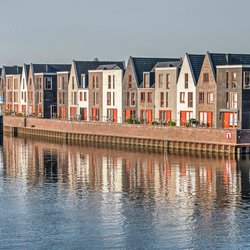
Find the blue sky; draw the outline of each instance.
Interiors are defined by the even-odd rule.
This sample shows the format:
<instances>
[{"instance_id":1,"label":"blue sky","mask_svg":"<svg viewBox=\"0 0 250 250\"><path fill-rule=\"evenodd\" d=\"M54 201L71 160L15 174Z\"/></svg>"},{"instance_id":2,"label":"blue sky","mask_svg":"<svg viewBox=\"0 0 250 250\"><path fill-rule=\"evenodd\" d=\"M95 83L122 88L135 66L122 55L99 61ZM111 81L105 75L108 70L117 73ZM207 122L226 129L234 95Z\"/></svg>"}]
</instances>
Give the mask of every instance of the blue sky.
<instances>
[{"instance_id":1,"label":"blue sky","mask_svg":"<svg viewBox=\"0 0 250 250\"><path fill-rule=\"evenodd\" d=\"M81 60L91 60L95 57L105 60L126 60L131 55L136 56L167 57L171 56L178 57L183 56L185 52L193 53L218 52L250 53L250 33L248 29L250 4L250 0L178 0L128 0L124 1L118 0L98 0L94 1L80 0L13 0L0 2L1 13L0 18L1 27L0 58L0 63L8 65L35 62L52 63L70 63L72 59Z\"/></svg>"}]
</instances>

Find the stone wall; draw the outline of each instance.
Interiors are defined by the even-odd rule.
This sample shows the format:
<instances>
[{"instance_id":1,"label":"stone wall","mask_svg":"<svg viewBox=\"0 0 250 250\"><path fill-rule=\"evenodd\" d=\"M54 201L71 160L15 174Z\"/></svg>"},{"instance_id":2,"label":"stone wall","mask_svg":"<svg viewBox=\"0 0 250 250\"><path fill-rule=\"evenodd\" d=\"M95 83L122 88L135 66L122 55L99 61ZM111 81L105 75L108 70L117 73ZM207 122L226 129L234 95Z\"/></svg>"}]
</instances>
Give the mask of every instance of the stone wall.
<instances>
[{"instance_id":1,"label":"stone wall","mask_svg":"<svg viewBox=\"0 0 250 250\"><path fill-rule=\"evenodd\" d=\"M202 128L165 127L161 126L139 125L119 124L95 122L85 122L65 121L49 119L11 117L6 116L4 119L4 126L19 127L24 127L25 123L27 128L60 132L64 132L84 134L99 135L119 137L141 138L159 140L167 139L172 141L209 143L220 144L237 144L237 130L225 130ZM226 138L228 134L230 138Z\"/></svg>"}]
</instances>

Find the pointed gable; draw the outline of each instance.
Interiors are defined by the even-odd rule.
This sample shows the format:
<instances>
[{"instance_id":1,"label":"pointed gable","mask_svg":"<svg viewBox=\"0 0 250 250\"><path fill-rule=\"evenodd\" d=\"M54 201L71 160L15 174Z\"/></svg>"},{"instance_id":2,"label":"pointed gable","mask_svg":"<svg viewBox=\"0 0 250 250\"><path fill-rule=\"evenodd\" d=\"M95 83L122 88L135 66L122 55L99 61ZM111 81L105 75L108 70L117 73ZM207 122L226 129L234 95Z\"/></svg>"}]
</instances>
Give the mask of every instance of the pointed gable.
<instances>
[{"instance_id":1,"label":"pointed gable","mask_svg":"<svg viewBox=\"0 0 250 250\"><path fill-rule=\"evenodd\" d=\"M197 84L201 70L203 63L205 55L190 54L186 54L189 60L191 69L192 70L195 82L195 86Z\"/></svg>"}]
</instances>

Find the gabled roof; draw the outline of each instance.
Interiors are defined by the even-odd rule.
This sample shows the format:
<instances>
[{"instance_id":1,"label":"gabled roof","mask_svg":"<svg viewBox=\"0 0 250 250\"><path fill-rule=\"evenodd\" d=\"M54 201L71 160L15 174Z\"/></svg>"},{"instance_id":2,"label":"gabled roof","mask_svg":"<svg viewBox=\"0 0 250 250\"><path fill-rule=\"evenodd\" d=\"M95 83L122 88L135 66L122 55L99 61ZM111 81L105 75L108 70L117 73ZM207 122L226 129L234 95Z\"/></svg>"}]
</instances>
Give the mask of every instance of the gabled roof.
<instances>
[{"instance_id":1,"label":"gabled roof","mask_svg":"<svg viewBox=\"0 0 250 250\"><path fill-rule=\"evenodd\" d=\"M196 83L195 83L196 85L200 74L204 59L205 55L190 54L186 54L189 60L190 64L191 67L193 72Z\"/></svg>"},{"instance_id":2,"label":"gabled roof","mask_svg":"<svg viewBox=\"0 0 250 250\"><path fill-rule=\"evenodd\" d=\"M0 78L2 74L2 68L0 68Z\"/></svg>"},{"instance_id":3,"label":"gabled roof","mask_svg":"<svg viewBox=\"0 0 250 250\"><path fill-rule=\"evenodd\" d=\"M211 53L207 52L208 57L210 61L212 69L214 76L215 78L216 76L216 66L222 65L226 65L227 63L227 61L226 54L220 53Z\"/></svg>"},{"instance_id":4,"label":"gabled roof","mask_svg":"<svg viewBox=\"0 0 250 250\"><path fill-rule=\"evenodd\" d=\"M25 70L25 74L26 80L28 77L30 67L30 65L24 64Z\"/></svg>"},{"instance_id":5,"label":"gabled roof","mask_svg":"<svg viewBox=\"0 0 250 250\"><path fill-rule=\"evenodd\" d=\"M133 68L134 67L137 80L138 80L137 85L140 86L140 85L143 81L143 72L151 72L157 63L162 62L176 62L181 60L178 58L144 58L134 57L130 57L131 60L133 64Z\"/></svg>"},{"instance_id":6,"label":"gabled roof","mask_svg":"<svg viewBox=\"0 0 250 250\"><path fill-rule=\"evenodd\" d=\"M34 72L32 73L53 73L66 71L70 71L71 67L71 65L69 64L32 64L33 70Z\"/></svg>"},{"instance_id":7,"label":"gabled roof","mask_svg":"<svg viewBox=\"0 0 250 250\"><path fill-rule=\"evenodd\" d=\"M80 85L81 78L81 74L85 74L88 75L88 71L91 70L96 70L99 66L104 65L116 65L120 67L121 69L125 69L125 67L124 62L118 61L73 61L73 63L75 63L77 78L78 76L78 82Z\"/></svg>"},{"instance_id":8,"label":"gabled roof","mask_svg":"<svg viewBox=\"0 0 250 250\"><path fill-rule=\"evenodd\" d=\"M15 66L17 65L13 66L4 66L6 76L7 75L15 75L22 74L22 70L23 68L19 66Z\"/></svg>"}]
</instances>

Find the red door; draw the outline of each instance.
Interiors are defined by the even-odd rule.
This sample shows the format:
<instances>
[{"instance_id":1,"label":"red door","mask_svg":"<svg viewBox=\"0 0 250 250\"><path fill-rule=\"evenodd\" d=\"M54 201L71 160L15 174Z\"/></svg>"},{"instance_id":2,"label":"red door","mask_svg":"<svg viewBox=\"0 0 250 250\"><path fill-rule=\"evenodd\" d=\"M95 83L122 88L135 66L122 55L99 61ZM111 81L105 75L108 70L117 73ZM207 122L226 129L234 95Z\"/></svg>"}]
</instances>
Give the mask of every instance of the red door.
<instances>
[{"instance_id":1,"label":"red door","mask_svg":"<svg viewBox=\"0 0 250 250\"><path fill-rule=\"evenodd\" d=\"M166 114L166 118L167 122L171 121L171 111L167 111Z\"/></svg>"},{"instance_id":2,"label":"red door","mask_svg":"<svg viewBox=\"0 0 250 250\"><path fill-rule=\"evenodd\" d=\"M226 112L228 113L223 113L223 128L229 128L230 127L229 123L230 125L230 113Z\"/></svg>"},{"instance_id":3,"label":"red door","mask_svg":"<svg viewBox=\"0 0 250 250\"><path fill-rule=\"evenodd\" d=\"M212 112L207 112L207 127L212 127Z\"/></svg>"},{"instance_id":4,"label":"red door","mask_svg":"<svg viewBox=\"0 0 250 250\"><path fill-rule=\"evenodd\" d=\"M75 108L74 107L70 107L70 118L75 118Z\"/></svg>"},{"instance_id":5,"label":"red door","mask_svg":"<svg viewBox=\"0 0 250 250\"><path fill-rule=\"evenodd\" d=\"M147 110L147 122L151 124L152 122L152 110Z\"/></svg>"},{"instance_id":6,"label":"red door","mask_svg":"<svg viewBox=\"0 0 250 250\"><path fill-rule=\"evenodd\" d=\"M25 114L26 110L26 106L24 105L22 105L22 113Z\"/></svg>"},{"instance_id":7,"label":"red door","mask_svg":"<svg viewBox=\"0 0 250 250\"><path fill-rule=\"evenodd\" d=\"M130 115L130 109L126 109L125 112L125 120L127 120L131 118Z\"/></svg>"},{"instance_id":8,"label":"red door","mask_svg":"<svg viewBox=\"0 0 250 250\"><path fill-rule=\"evenodd\" d=\"M186 124L186 112L184 111L180 111L180 125L183 126Z\"/></svg>"},{"instance_id":9,"label":"red door","mask_svg":"<svg viewBox=\"0 0 250 250\"><path fill-rule=\"evenodd\" d=\"M86 122L87 118L87 108L84 108L84 119Z\"/></svg>"},{"instance_id":10,"label":"red door","mask_svg":"<svg viewBox=\"0 0 250 250\"><path fill-rule=\"evenodd\" d=\"M92 108L92 120L94 120L95 122L96 118L96 108Z\"/></svg>"},{"instance_id":11,"label":"red door","mask_svg":"<svg viewBox=\"0 0 250 250\"><path fill-rule=\"evenodd\" d=\"M113 116L114 122L117 122L117 109L114 109L113 111L113 115L114 117Z\"/></svg>"}]
</instances>

